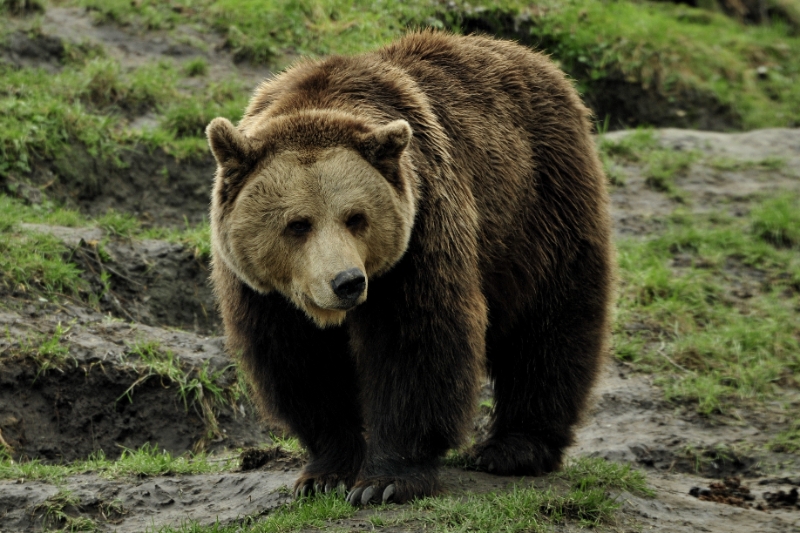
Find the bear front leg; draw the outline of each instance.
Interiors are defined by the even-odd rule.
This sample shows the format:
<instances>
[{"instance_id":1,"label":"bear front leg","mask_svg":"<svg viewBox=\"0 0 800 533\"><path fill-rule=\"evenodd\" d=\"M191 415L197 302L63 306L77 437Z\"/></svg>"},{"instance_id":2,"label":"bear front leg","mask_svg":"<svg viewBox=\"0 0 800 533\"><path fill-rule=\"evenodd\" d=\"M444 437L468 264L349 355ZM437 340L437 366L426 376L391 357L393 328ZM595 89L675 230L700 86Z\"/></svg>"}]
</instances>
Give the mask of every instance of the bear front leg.
<instances>
[{"instance_id":1,"label":"bear front leg","mask_svg":"<svg viewBox=\"0 0 800 533\"><path fill-rule=\"evenodd\" d=\"M215 265L214 281L220 300L230 350L242 363L258 402L263 411L286 426L308 451L310 460L295 483L296 495L349 489L354 483L365 453L366 445L362 434L363 425L357 400L358 392L354 363L349 355L347 333L342 327L320 329L281 295L275 293L267 295L256 293L230 275L220 271L224 266Z\"/></svg>"},{"instance_id":2,"label":"bear front leg","mask_svg":"<svg viewBox=\"0 0 800 533\"><path fill-rule=\"evenodd\" d=\"M368 434L367 454L355 485L347 499L353 506L390 501L400 503L439 492L438 469L440 457L449 449L460 445L470 426L484 361L484 338L486 323L486 308L478 283L457 287L452 282L437 284L434 274L420 280L407 271L423 272L406 263L372 285L368 302L355 309L349 319L352 347L358 363L364 413Z\"/></svg>"}]
</instances>

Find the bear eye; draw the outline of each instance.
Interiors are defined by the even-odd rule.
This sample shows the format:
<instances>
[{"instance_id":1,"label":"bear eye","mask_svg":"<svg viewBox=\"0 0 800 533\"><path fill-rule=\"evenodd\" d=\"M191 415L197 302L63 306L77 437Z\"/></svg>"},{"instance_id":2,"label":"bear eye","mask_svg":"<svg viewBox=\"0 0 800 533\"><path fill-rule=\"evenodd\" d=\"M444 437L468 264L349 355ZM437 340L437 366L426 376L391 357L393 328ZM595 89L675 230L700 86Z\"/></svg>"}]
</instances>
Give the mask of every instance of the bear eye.
<instances>
[{"instance_id":1,"label":"bear eye","mask_svg":"<svg viewBox=\"0 0 800 533\"><path fill-rule=\"evenodd\" d=\"M366 219L364 215L360 213L352 215L346 220L346 225L349 229L353 230L357 230L362 228L366 223Z\"/></svg>"},{"instance_id":2,"label":"bear eye","mask_svg":"<svg viewBox=\"0 0 800 533\"><path fill-rule=\"evenodd\" d=\"M287 226L288 231L293 234L297 236L303 236L310 232L312 227L310 221L304 219L302 220L295 220L289 223Z\"/></svg>"}]
</instances>

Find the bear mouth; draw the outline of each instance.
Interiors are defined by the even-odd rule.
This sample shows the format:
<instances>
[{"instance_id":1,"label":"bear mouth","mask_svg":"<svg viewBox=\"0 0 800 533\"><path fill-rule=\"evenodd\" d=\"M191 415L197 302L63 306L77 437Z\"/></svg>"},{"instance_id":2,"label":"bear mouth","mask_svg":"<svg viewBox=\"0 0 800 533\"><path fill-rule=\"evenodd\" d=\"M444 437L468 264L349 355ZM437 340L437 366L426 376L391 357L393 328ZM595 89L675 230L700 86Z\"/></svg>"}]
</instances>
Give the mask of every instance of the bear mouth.
<instances>
[{"instance_id":1,"label":"bear mouth","mask_svg":"<svg viewBox=\"0 0 800 533\"><path fill-rule=\"evenodd\" d=\"M317 304L313 299L306 295L304 295L304 299L305 303L308 308L316 311L327 312L345 312L350 310L356 307L359 303L340 302L332 306L323 307Z\"/></svg>"},{"instance_id":2,"label":"bear mouth","mask_svg":"<svg viewBox=\"0 0 800 533\"><path fill-rule=\"evenodd\" d=\"M319 327L324 328L334 326L338 326L342 324L346 316L347 309L327 308L322 307L313 302L310 298L304 295L301 308L310 319L316 323Z\"/></svg>"}]
</instances>

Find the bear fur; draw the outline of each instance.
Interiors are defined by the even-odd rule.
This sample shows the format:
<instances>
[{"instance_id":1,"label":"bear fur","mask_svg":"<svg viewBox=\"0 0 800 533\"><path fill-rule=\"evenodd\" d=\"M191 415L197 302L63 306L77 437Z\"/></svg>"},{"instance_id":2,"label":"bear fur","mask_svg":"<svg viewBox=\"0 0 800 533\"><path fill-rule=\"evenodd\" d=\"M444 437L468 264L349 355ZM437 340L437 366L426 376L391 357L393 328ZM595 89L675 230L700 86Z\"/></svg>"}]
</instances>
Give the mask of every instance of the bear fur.
<instances>
[{"instance_id":1,"label":"bear fur","mask_svg":"<svg viewBox=\"0 0 800 533\"><path fill-rule=\"evenodd\" d=\"M409 34L385 48L363 55L302 61L257 88L238 126L218 117L206 129L218 165L212 197L213 284L224 321L229 351L238 357L264 410L298 437L311 456L296 484L296 495L347 488L353 505L408 499L438 493L437 466L443 453L462 444L472 423L479 387L486 372L495 386L490 436L470 451L478 468L499 474L538 475L559 468L607 350L615 268L606 180L590 134L590 114L563 73L545 56L508 41L424 31Z\"/></svg>"}]
</instances>

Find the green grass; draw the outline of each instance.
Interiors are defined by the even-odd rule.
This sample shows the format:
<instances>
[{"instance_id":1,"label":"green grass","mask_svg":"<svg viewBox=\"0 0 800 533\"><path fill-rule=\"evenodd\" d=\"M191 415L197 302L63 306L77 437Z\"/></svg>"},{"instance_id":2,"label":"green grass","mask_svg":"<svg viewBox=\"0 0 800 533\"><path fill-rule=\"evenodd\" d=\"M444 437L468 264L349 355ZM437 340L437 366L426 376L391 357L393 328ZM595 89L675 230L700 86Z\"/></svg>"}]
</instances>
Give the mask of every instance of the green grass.
<instances>
[{"instance_id":1,"label":"green grass","mask_svg":"<svg viewBox=\"0 0 800 533\"><path fill-rule=\"evenodd\" d=\"M771 440L769 445L772 450L777 452L800 453L800 421L795 420L790 423L789 428L779 433Z\"/></svg>"},{"instance_id":2,"label":"green grass","mask_svg":"<svg viewBox=\"0 0 800 533\"><path fill-rule=\"evenodd\" d=\"M76 265L65 260L68 251L61 241L50 235L17 229L10 223L5 212L0 214L0 249L0 283L7 288L23 292L37 292L47 294L59 294L76 295L86 286L86 282L80 277L81 272ZM0 197L0 209L4 208L2 196Z\"/></svg>"},{"instance_id":3,"label":"green grass","mask_svg":"<svg viewBox=\"0 0 800 533\"><path fill-rule=\"evenodd\" d=\"M781 247L800 248L800 199L796 194L784 193L775 199L764 203L754 209L751 215L753 232L761 239Z\"/></svg>"},{"instance_id":4,"label":"green grass","mask_svg":"<svg viewBox=\"0 0 800 533\"><path fill-rule=\"evenodd\" d=\"M0 234L0 278L3 284L26 292L37 288L49 293L76 294L84 285L79 270L74 264L64 261L65 247L57 238L48 235L24 231L6 232Z\"/></svg>"},{"instance_id":5,"label":"green grass","mask_svg":"<svg viewBox=\"0 0 800 533\"><path fill-rule=\"evenodd\" d=\"M695 94L709 94L740 116L742 128L800 125L800 39L786 23L750 27L719 13L663 2L619 2L588 0L548 0L533 7L521 0L503 0L481 15L501 32L508 31L497 21L522 13L529 35L512 34L545 50L575 78L581 91L590 93L601 80L620 79L663 95L668 100ZM141 142L164 149L180 158L208 153L202 134L205 124L216 115L239 120L251 88L218 91L212 87L180 88L181 77L205 76L209 66L198 57L182 65L160 61L127 72L96 48L70 43L63 70L55 75L34 69L0 68L0 172L28 172L32 157L50 158L65 153L74 142L85 145L93 155L112 157L124 145ZM172 2L113 0L70 0L66 4L87 7L99 22L126 25L146 30L163 29L182 35L178 27L187 24L202 32L214 31L222 34L237 57L279 68L298 55L353 54L388 43L409 28L431 26L459 31L459 13L471 11L462 1L450 12L433 0L415 0L403 3L332 0L179 0ZM164 116L156 130L128 131L123 118L126 113L136 115L151 109ZM656 163L652 184L669 191L671 186ZM19 0L2 4L13 12ZM758 67L768 67L766 76L757 75Z\"/></svg>"},{"instance_id":6,"label":"green grass","mask_svg":"<svg viewBox=\"0 0 800 533\"><path fill-rule=\"evenodd\" d=\"M268 517L265 521L254 524L251 533L279 533L299 530L305 528L324 528L328 521L350 518L357 510L347 503L342 496L336 493L331 493L326 495L321 495L310 500L303 500L294 502L280 509Z\"/></svg>"},{"instance_id":7,"label":"green grass","mask_svg":"<svg viewBox=\"0 0 800 533\"><path fill-rule=\"evenodd\" d=\"M514 487L511 491L482 495L472 494L463 499L457 498L426 499L414 504L414 508L421 516L416 519L424 524L426 530L439 532L488 531L509 533L551 531L552 525L572 521L583 527L593 527L608 521L619 507L619 503L608 497L602 489L571 489L564 495L552 489L541 491L534 488Z\"/></svg>"},{"instance_id":8,"label":"green grass","mask_svg":"<svg viewBox=\"0 0 800 533\"><path fill-rule=\"evenodd\" d=\"M7 352L13 357L27 358L33 360L38 367L37 376L51 369L61 369L66 365L69 359L69 347L64 341L64 337L71 328L59 322L51 333L33 333L18 341L17 347L13 346L13 340L9 338L12 343L12 348ZM6 336L10 337L7 331Z\"/></svg>"},{"instance_id":9,"label":"green grass","mask_svg":"<svg viewBox=\"0 0 800 533\"><path fill-rule=\"evenodd\" d=\"M601 488L605 490L624 491L645 496L654 496L654 492L648 488L645 475L640 471L633 468L629 465L623 465L596 458L580 457L570 460L565 468L553 476L565 479L571 487L584 490Z\"/></svg>"},{"instance_id":10,"label":"green grass","mask_svg":"<svg viewBox=\"0 0 800 533\"><path fill-rule=\"evenodd\" d=\"M682 202L686 200L686 195L675 185L675 176L688 173L692 164L699 160L702 155L698 152L666 149L659 147L655 131L648 128L639 128L620 139L615 141L601 135L598 142L600 154L612 183L616 185L624 185L625 179L615 165L618 162L636 163L643 166L643 174L645 178L645 184L650 188L665 193L671 198Z\"/></svg>"},{"instance_id":11,"label":"green grass","mask_svg":"<svg viewBox=\"0 0 800 533\"><path fill-rule=\"evenodd\" d=\"M523 13L529 22L523 24L531 35L512 34L546 50L568 70L584 91L591 91L593 83L608 78L620 78L674 98L681 90L709 92L741 116L744 128L796 124L800 118L800 91L796 82L800 73L800 40L792 27L777 20L766 26L749 26L717 12L663 2L618 2L587 0L550 0L537 3L535 9L522 0L504 0L481 12L482 19L499 32L508 31L501 21ZM76 2L95 11L102 20L125 24L138 24L148 28L172 28L187 21L222 32L237 58L283 66L286 54L319 55L334 53L356 53L382 45L410 27L429 26L459 29L459 13L471 11L464 2L455 2L456 10L446 11L436 2L421 0L401 3L330 0L227 0L161 3L149 0L132 4L123 0L80 0ZM757 67L768 67L766 76L758 76Z\"/></svg>"},{"instance_id":12,"label":"green grass","mask_svg":"<svg viewBox=\"0 0 800 533\"><path fill-rule=\"evenodd\" d=\"M144 228L136 218L128 214L110 211L96 219L92 219L75 210L63 208L49 201L36 205L26 205L22 201L0 193L0 284L21 291L38 293L47 297L60 294L78 297L87 287L87 283L81 277L81 271L74 263L67 261L71 251L60 241L51 235L22 229L20 224L27 223L74 227L97 226L105 230L109 235L124 238L144 238L161 239L183 244L193 250L199 259L207 260L210 256L210 235L207 221L191 227L187 222L184 229Z\"/></svg>"},{"instance_id":13,"label":"green grass","mask_svg":"<svg viewBox=\"0 0 800 533\"><path fill-rule=\"evenodd\" d=\"M766 200L747 217L739 219L718 215L692 217L679 213L673 216L664 233L643 240L627 239L618 243L622 286L615 341L617 358L633 362L640 369L657 372L669 398L689 402L701 413L723 412L737 402L757 404L780 398L783 385L791 387L792 377L800 371L800 325L796 301L800 286L800 254L796 248L776 247L768 241L795 228L793 207L799 200L796 194Z\"/></svg>"},{"instance_id":14,"label":"green grass","mask_svg":"<svg viewBox=\"0 0 800 533\"><path fill-rule=\"evenodd\" d=\"M152 148L159 147L179 158L207 154L207 148L202 137L205 124L216 116L226 116L233 120L240 118L249 94L238 82L214 83L197 93L178 90L179 75L173 65L163 61L144 65L125 72L115 60L96 55L85 60L76 54L77 59L69 59L58 74L30 68L16 70L7 66L0 66L0 174L29 172L33 158L50 159L65 155L73 144L84 145L93 157L114 158L124 146L141 142ZM154 130L130 130L126 125L126 115L137 116L149 110L162 114L161 124ZM187 75L196 75L202 67L196 61Z\"/></svg>"},{"instance_id":15,"label":"green grass","mask_svg":"<svg viewBox=\"0 0 800 533\"><path fill-rule=\"evenodd\" d=\"M317 529L324 529L329 521L345 519L354 515L358 510L347 503L341 495L334 493L317 495L313 498L294 501L276 510L265 518L259 519L249 518L244 520L243 524L201 526L195 523L188 523L178 527L166 526L151 530L155 533L245 533L285 533L312 528Z\"/></svg>"},{"instance_id":16,"label":"green grass","mask_svg":"<svg viewBox=\"0 0 800 533\"><path fill-rule=\"evenodd\" d=\"M95 219L95 224L109 234L117 237L130 238L140 234L142 230L140 221L132 215L109 210L107 213Z\"/></svg>"},{"instance_id":17,"label":"green grass","mask_svg":"<svg viewBox=\"0 0 800 533\"><path fill-rule=\"evenodd\" d=\"M272 444L281 448L291 454L304 454L304 449L296 437L291 437L270 433L270 437Z\"/></svg>"},{"instance_id":18,"label":"green grass","mask_svg":"<svg viewBox=\"0 0 800 533\"><path fill-rule=\"evenodd\" d=\"M113 120L108 116L89 112L79 98L79 89L73 78L65 74L54 76L43 71L32 69L13 70L7 67L0 66L0 139L0 173L16 172L29 172L32 156L50 158L62 153L70 143L76 142L86 146L93 155L105 154L109 151Z\"/></svg>"},{"instance_id":19,"label":"green grass","mask_svg":"<svg viewBox=\"0 0 800 533\"><path fill-rule=\"evenodd\" d=\"M740 116L743 128L796 125L800 119L800 87L796 82L800 73L800 41L789 26L778 22L764 26L747 26L722 14L665 2L618 2L587 0L564 1L553 0L537 4L532 20L531 39L552 54L575 79L584 91L590 91L594 82L608 78L619 77L672 98L687 90L709 92L720 102L729 105ZM499 2L500 7L515 12L525 10L525 3L517 0ZM755 71L760 66L768 66L766 78L762 80Z\"/></svg>"},{"instance_id":20,"label":"green grass","mask_svg":"<svg viewBox=\"0 0 800 533\"><path fill-rule=\"evenodd\" d=\"M72 516L71 512L75 512L81 504L80 499L69 490L61 490L43 502L34 507L33 514L42 514L42 522L45 530L50 530L57 527L59 531L79 532L77 531L96 531L96 524L92 519L85 517L78 517Z\"/></svg>"},{"instance_id":21,"label":"green grass","mask_svg":"<svg viewBox=\"0 0 800 533\"><path fill-rule=\"evenodd\" d=\"M726 157L720 157L718 158L712 158L709 162L709 166L717 170L724 171L730 171L754 169L763 170L782 170L786 165L786 160L781 158L769 157L758 160L744 160Z\"/></svg>"},{"instance_id":22,"label":"green grass","mask_svg":"<svg viewBox=\"0 0 800 533\"><path fill-rule=\"evenodd\" d=\"M186 75L190 77L203 76L207 75L209 66L205 59L201 58L196 58L187 62L184 66L184 71Z\"/></svg>"},{"instance_id":23,"label":"green grass","mask_svg":"<svg viewBox=\"0 0 800 533\"><path fill-rule=\"evenodd\" d=\"M562 479L568 482L567 490L552 488L541 490L534 487L516 486L510 491L485 494L470 494L465 497L426 498L411 505L413 510L423 512L416 519L425 524L426 530L441 532L474 531L520 532L535 531L549 531L556 525L569 521L574 522L583 527L595 527L609 522L621 504L609 491L620 492L625 491L651 497L654 493L647 487L644 475L636 470L594 458L580 458L569 463L562 472L551 475L553 479Z\"/></svg>"},{"instance_id":24,"label":"green grass","mask_svg":"<svg viewBox=\"0 0 800 533\"><path fill-rule=\"evenodd\" d=\"M234 467L235 459L215 459L203 453L175 456L153 444L146 444L137 450L125 449L117 460L109 460L102 451L97 452L87 459L65 464L45 464L38 460L22 461L14 461L7 452L0 450L0 479L41 480L60 484L68 477L88 472L95 473L109 479L116 479L122 477L137 477L188 474L202 474L219 472L229 470Z\"/></svg>"},{"instance_id":25,"label":"green grass","mask_svg":"<svg viewBox=\"0 0 800 533\"><path fill-rule=\"evenodd\" d=\"M189 21L216 30L225 36L226 42L239 60L245 59L257 62L280 63L287 51L303 54L318 55L333 53L356 53L385 43L395 37L409 26L428 22L443 26L434 17L439 11L436 2L417 0L405 3L332 0L317 1L273 0L201 0L164 3L153 0L145 0L134 5L124 0L79 0L73 3L87 7L95 13L98 20L123 24L138 24L148 28L172 28Z\"/></svg>"}]
</instances>

